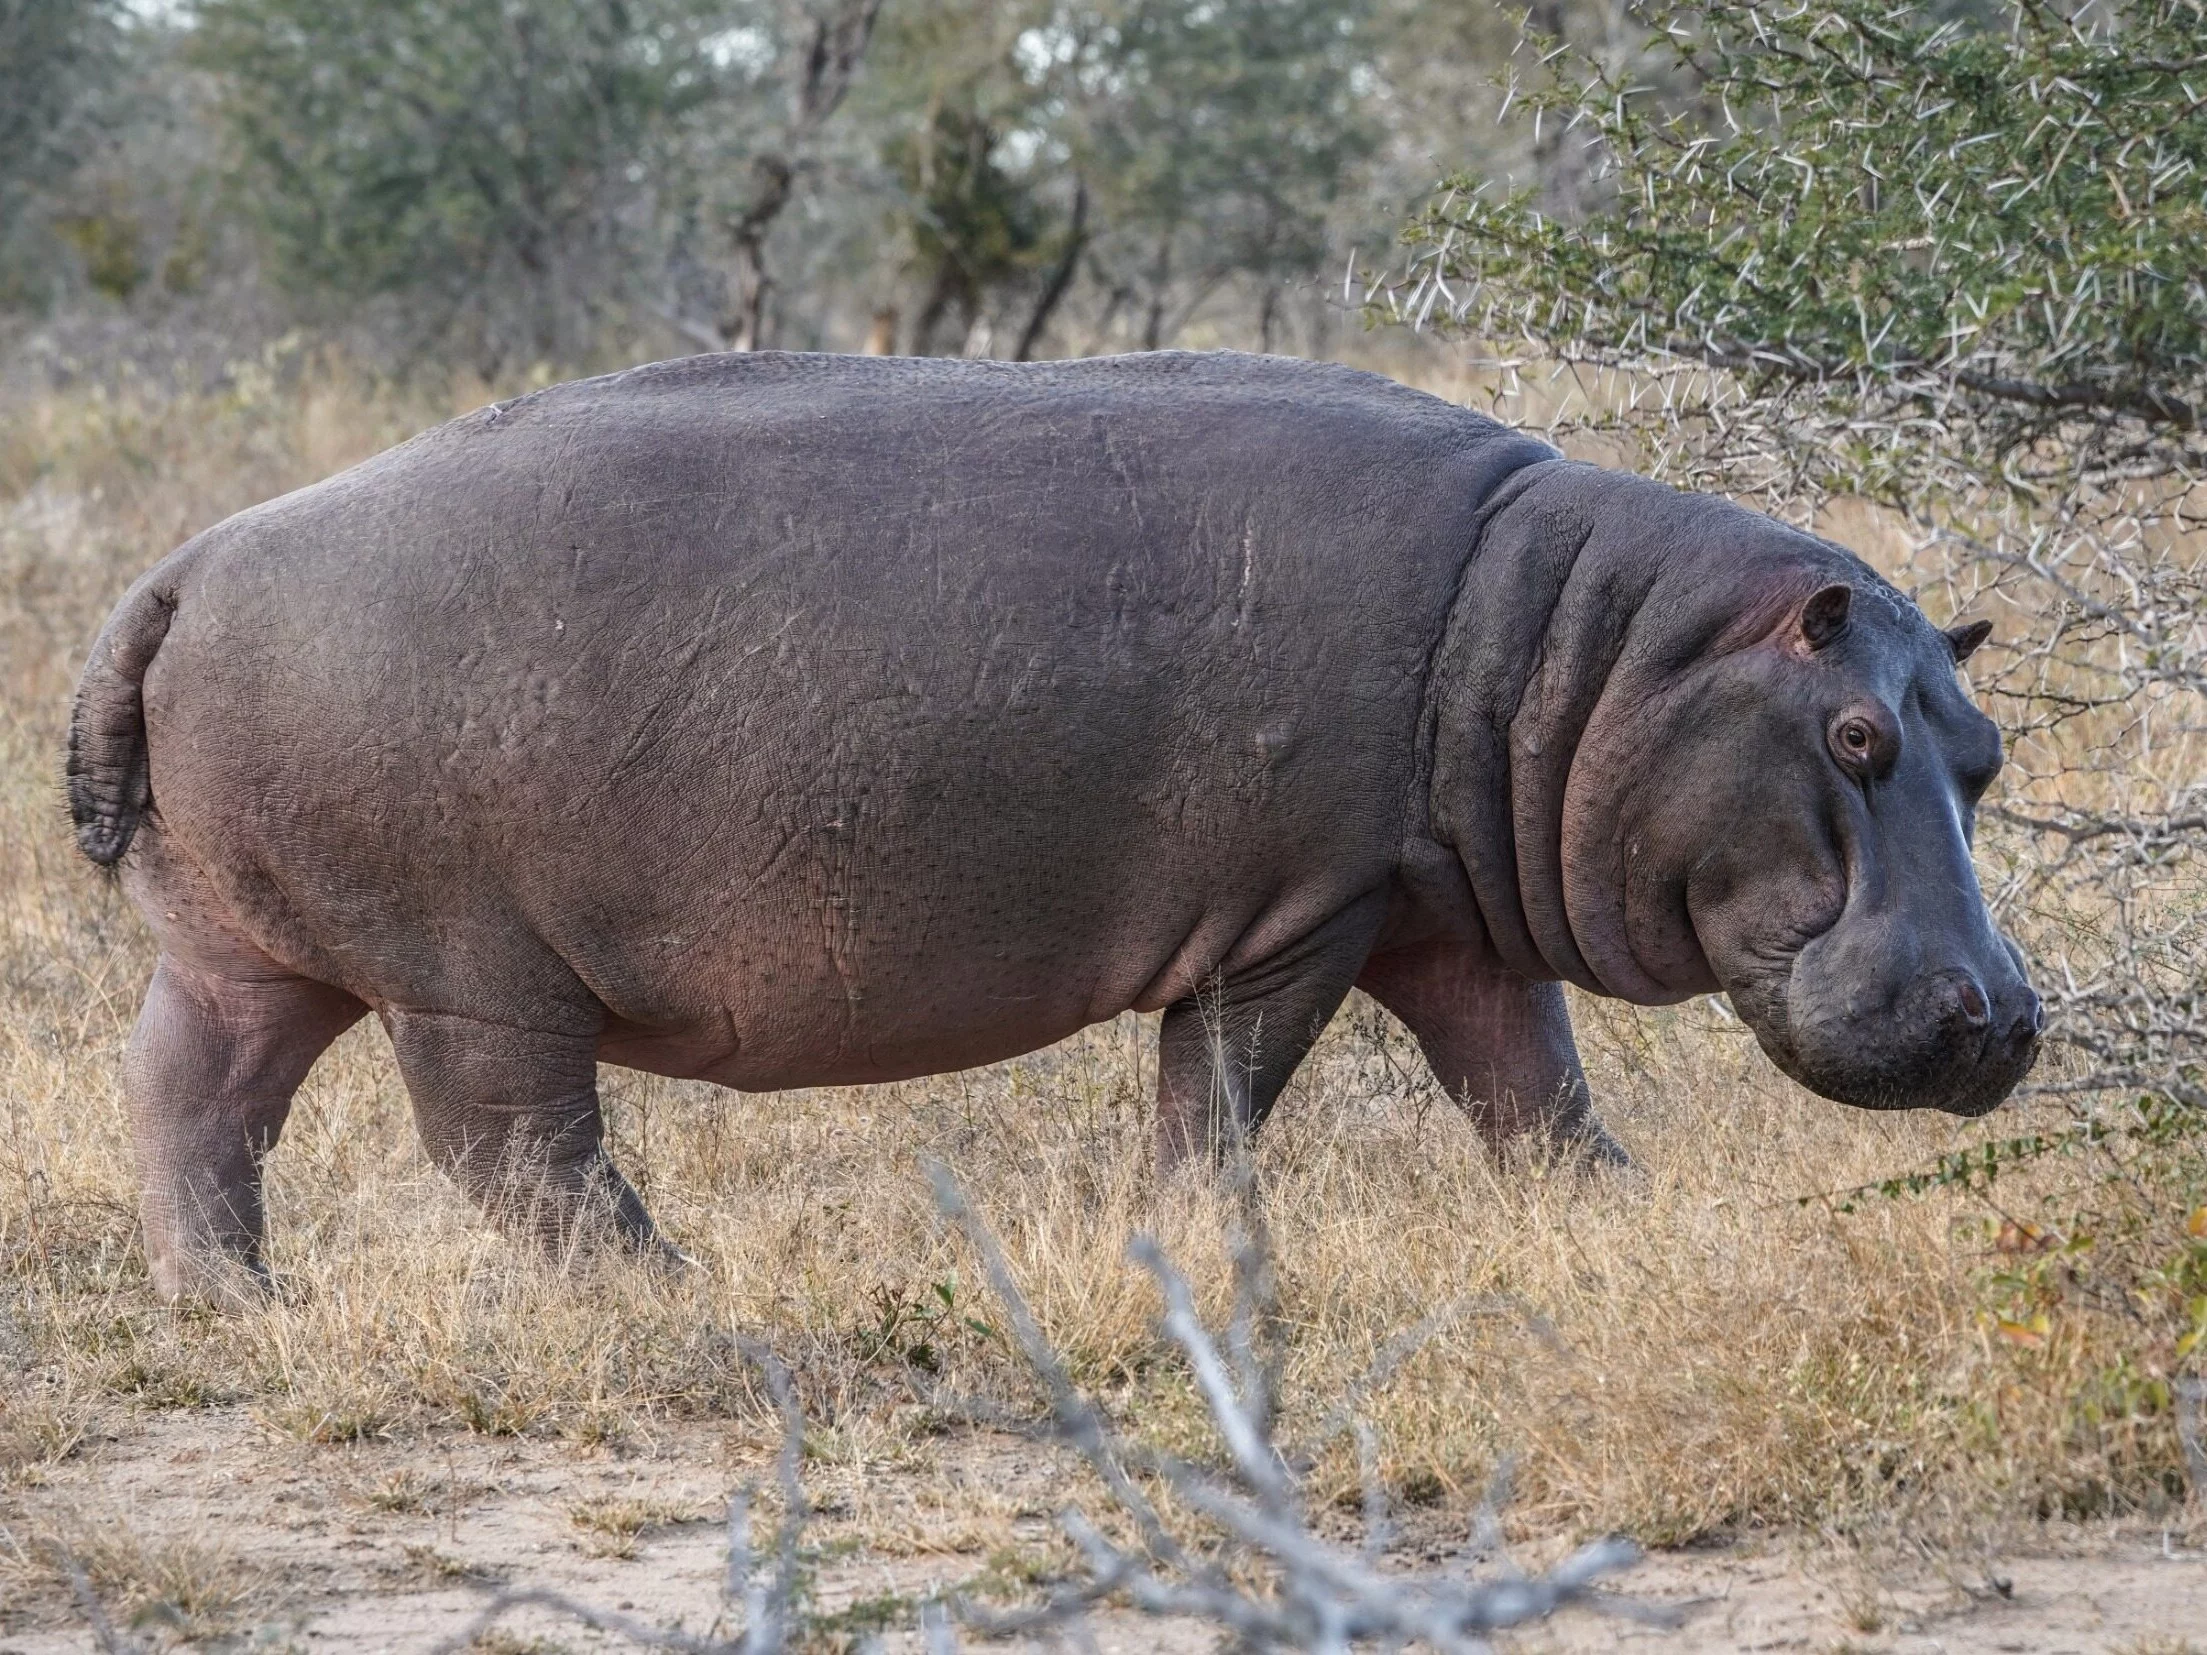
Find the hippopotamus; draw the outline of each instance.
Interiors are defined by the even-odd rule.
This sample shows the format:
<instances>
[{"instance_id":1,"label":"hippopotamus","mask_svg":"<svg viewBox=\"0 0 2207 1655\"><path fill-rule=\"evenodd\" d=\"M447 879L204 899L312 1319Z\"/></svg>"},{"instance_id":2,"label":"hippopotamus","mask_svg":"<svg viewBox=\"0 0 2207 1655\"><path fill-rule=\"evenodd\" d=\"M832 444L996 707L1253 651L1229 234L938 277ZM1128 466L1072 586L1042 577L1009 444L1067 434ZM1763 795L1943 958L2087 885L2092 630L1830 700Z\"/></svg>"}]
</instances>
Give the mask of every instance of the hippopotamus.
<instances>
[{"instance_id":1,"label":"hippopotamus","mask_svg":"<svg viewBox=\"0 0 2207 1655\"><path fill-rule=\"evenodd\" d=\"M261 1273L261 1166L316 1055L371 1010L388 1031L427 1152L502 1224L553 1244L664 1245L601 1142L600 1062L754 1091L889 1081L1006 1060L1128 1011L1162 1011L1155 1111L1168 1164L1255 1128L1353 986L1408 1026L1437 1079L1496 1144L1527 1134L1594 1162L1620 1154L1594 1117L1561 985L1648 1006L1723 992L1778 1068L1822 1096L1869 1109L1990 1110L2031 1066L2041 1019L2018 952L1990 921L1971 865L1972 808L2001 765L2001 738L1957 681L1986 624L1943 629L1845 549L1728 502L1579 462L1466 408L1346 367L1219 352L1032 364L758 353L690 358L561 385L489 407L200 533L136 581L92 644L75 701L66 780L80 848L119 875L160 950L124 1064L153 1282L174 1296Z\"/></svg>"}]
</instances>

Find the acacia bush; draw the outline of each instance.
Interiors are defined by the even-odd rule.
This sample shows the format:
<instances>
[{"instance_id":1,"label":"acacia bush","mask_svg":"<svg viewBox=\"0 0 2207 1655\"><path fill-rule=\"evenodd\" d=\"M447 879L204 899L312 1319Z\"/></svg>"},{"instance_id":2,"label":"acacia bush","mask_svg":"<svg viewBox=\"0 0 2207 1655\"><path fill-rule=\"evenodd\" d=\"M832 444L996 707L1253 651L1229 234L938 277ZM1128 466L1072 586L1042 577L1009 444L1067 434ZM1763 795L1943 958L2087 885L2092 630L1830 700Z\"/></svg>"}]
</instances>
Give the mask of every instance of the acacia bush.
<instances>
[{"instance_id":1,"label":"acacia bush","mask_svg":"<svg viewBox=\"0 0 2207 1655\"><path fill-rule=\"evenodd\" d=\"M1987 1324L2034 1362L2060 1360L2077 1380L2078 1429L2186 1404L2207 1337L2207 1038L2202 699L2207 663L2207 9L2197 0L2078 6L2008 0L1956 16L1890 0L1641 0L1637 42L1606 55L1532 37L1505 84L1514 114L1581 153L1586 211L1568 221L1542 210L1539 191L1464 176L1409 226L1407 259L1366 294L1379 315L1461 332L1492 346L1502 394L1545 402L1560 441L1605 441L1680 485L1720 490L1808 526L1851 521L1889 543L1888 567L1934 612L1991 616L1996 642L1971 663L1975 689L2009 736L2010 768L1979 820L1978 862L2002 922L2025 942L2049 1010L2049 1053L2030 1086L2050 1116L1875 1188L1888 1196L1959 1184L1987 1196L2005 1168L2059 1154L2075 1163L2024 1212L1987 1205Z\"/></svg>"}]
</instances>

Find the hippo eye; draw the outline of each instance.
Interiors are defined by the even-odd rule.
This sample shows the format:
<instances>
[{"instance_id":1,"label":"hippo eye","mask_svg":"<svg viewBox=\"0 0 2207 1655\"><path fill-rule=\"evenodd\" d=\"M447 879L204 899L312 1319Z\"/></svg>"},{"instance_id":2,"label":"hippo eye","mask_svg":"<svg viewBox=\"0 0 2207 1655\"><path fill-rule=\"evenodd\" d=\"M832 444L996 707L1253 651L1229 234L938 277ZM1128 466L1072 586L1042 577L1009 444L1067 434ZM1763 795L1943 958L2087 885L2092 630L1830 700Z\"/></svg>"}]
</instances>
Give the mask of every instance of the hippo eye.
<instances>
[{"instance_id":1,"label":"hippo eye","mask_svg":"<svg viewBox=\"0 0 2207 1655\"><path fill-rule=\"evenodd\" d=\"M1843 768L1864 779L1881 770L1884 742L1878 727L1870 718L1858 714L1841 717L1830 729L1830 740L1834 755Z\"/></svg>"}]
</instances>

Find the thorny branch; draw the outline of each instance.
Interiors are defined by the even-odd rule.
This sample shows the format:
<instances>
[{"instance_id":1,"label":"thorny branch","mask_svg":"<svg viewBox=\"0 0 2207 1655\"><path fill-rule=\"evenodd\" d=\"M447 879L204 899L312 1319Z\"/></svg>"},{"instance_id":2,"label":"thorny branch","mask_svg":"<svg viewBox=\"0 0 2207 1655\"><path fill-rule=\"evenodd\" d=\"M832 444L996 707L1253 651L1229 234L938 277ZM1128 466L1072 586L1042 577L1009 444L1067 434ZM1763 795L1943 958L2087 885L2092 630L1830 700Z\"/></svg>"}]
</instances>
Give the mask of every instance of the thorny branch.
<instances>
[{"instance_id":1,"label":"thorny branch","mask_svg":"<svg viewBox=\"0 0 2207 1655\"><path fill-rule=\"evenodd\" d=\"M1214 1474L1120 1438L1098 1408L1071 1386L1061 1361L1035 1362L1058 1420L1078 1422L1073 1442L1114 1493L1133 1486L1127 1467L1136 1466L1169 1489L1175 1505L1198 1513L1262 1572L1271 1591L1251 1590L1179 1539L1163 1554L1152 1537L1157 1507L1138 1492L1131 1510L1146 1541L1140 1551L1114 1543L1076 1506L1062 1514L1060 1523L1088 1563L1090 1579L1014 1616L992 1616L965 1606L967 1622L992 1633L1066 1624L1104 1596L1121 1593L1147 1613L1195 1616L1232 1631L1256 1648L1345 1652L1354 1642L1421 1643L1446 1655L1483 1649L1480 1634L1530 1623L1574 1602L1644 1619L1664 1618L1650 1608L1595 1593L1596 1582L1634 1562L1638 1549L1618 1538L1587 1545L1545 1576L1479 1582L1444 1574L1393 1575L1311 1533L1301 1519L1292 1459L1277 1447L1253 1370L1239 1363L1239 1379L1198 1314L1188 1284L1153 1241L1144 1239L1130 1250L1157 1278L1167 1303L1163 1329L1185 1358L1227 1452L1229 1475ZM935 1163L927 1168L940 1207L980 1255L988 1281L1025 1346L1035 1319L998 1246L947 1169ZM1254 1326L1265 1312L1251 1297L1270 1277L1268 1269L1236 1268L1232 1326ZM1384 1523L1384 1493L1366 1474L1368 1527ZM1237 1238L1237 1253L1262 1245L1247 1231ZM1492 1513L1482 1513L1481 1530L1492 1528Z\"/></svg>"}]
</instances>

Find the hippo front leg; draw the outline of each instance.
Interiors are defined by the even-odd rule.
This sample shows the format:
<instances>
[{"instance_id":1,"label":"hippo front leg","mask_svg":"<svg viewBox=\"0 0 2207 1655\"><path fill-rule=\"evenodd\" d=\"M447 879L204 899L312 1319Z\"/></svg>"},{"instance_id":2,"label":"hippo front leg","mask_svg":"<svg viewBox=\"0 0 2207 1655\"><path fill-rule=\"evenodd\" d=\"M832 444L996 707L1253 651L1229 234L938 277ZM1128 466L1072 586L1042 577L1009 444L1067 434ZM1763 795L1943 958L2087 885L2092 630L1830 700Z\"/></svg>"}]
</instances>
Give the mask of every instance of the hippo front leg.
<instances>
[{"instance_id":1,"label":"hippo front leg","mask_svg":"<svg viewBox=\"0 0 2207 1655\"><path fill-rule=\"evenodd\" d=\"M1169 1170L1198 1153L1217 1160L1259 1126L1353 984L1386 914L1386 894L1377 893L1349 905L1284 949L1235 972L1216 974L1201 991L1166 1007L1160 1030L1160 1065L1157 1097L1160 1165Z\"/></svg>"},{"instance_id":2,"label":"hippo front leg","mask_svg":"<svg viewBox=\"0 0 2207 1655\"><path fill-rule=\"evenodd\" d=\"M1425 943L1376 955L1367 962L1356 984L1398 1018L1416 1038L1437 1080L1466 1108L1491 1147L1498 1150L1516 1137L1536 1136L1598 1164L1627 1164L1628 1158L1595 1118L1560 983L1535 981L1486 965L1470 949L1450 943Z\"/></svg>"}]
</instances>

